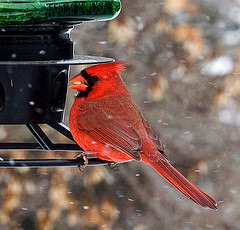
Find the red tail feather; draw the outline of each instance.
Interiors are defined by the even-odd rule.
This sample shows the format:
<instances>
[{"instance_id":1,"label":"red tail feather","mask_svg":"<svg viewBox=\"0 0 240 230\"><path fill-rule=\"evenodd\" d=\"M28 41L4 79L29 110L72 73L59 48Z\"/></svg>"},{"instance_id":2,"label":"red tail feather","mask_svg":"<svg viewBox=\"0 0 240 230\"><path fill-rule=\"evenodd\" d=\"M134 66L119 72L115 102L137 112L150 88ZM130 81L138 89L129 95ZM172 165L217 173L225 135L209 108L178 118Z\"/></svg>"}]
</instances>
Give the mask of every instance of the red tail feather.
<instances>
[{"instance_id":1,"label":"red tail feather","mask_svg":"<svg viewBox=\"0 0 240 230\"><path fill-rule=\"evenodd\" d=\"M149 164L162 176L170 183L182 193L187 197L192 200L199 205L203 206L204 207L208 207L212 209L217 209L217 203L209 196L201 190L198 188L187 179L170 164L166 159L162 158L161 161L148 163Z\"/></svg>"}]
</instances>

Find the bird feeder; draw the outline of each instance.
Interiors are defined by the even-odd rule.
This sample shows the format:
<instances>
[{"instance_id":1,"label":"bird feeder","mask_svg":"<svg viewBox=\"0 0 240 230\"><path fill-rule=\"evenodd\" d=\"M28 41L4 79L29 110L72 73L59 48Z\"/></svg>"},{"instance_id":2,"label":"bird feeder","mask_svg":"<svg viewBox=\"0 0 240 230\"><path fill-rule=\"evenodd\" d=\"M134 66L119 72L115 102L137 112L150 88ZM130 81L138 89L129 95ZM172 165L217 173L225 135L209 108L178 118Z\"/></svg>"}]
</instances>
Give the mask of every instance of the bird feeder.
<instances>
[{"instance_id":1,"label":"bird feeder","mask_svg":"<svg viewBox=\"0 0 240 230\"><path fill-rule=\"evenodd\" d=\"M120 0L27 0L23 1L11 0L0 0L0 110L0 125L25 125L29 130L35 139L36 143L6 143L0 142L0 150L34 150L57 151L81 151L82 149L76 144L58 144L51 141L41 128L39 124L46 124L62 134L69 139L73 141L72 136L68 128L63 124L63 120L67 88L69 69L70 65L92 64L112 62L111 58L74 55L73 50L73 44L70 38L70 32L76 24L87 21L104 21L113 19L119 14L121 7ZM75 159L34 159L30 160L12 159L0 159L0 167L26 167L61 166L74 166L83 164L83 161ZM105 164L108 162L93 158L89 158L89 165Z\"/></svg>"}]
</instances>

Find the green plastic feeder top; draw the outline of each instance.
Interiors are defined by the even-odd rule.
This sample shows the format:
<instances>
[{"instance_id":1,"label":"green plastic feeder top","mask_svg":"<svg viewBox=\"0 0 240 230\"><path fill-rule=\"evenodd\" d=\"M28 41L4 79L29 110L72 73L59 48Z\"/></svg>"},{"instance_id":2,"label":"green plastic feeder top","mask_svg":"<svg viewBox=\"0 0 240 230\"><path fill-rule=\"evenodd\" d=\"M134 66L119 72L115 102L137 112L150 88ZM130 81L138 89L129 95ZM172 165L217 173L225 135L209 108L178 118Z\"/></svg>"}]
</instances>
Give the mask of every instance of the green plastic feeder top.
<instances>
[{"instance_id":1,"label":"green plastic feeder top","mask_svg":"<svg viewBox=\"0 0 240 230\"><path fill-rule=\"evenodd\" d=\"M23 24L28 24L47 23L51 22L68 23L70 24L85 21L90 21L94 20L101 21L110 20L114 18L119 14L121 7L120 0L0 0L0 25Z\"/></svg>"}]
</instances>

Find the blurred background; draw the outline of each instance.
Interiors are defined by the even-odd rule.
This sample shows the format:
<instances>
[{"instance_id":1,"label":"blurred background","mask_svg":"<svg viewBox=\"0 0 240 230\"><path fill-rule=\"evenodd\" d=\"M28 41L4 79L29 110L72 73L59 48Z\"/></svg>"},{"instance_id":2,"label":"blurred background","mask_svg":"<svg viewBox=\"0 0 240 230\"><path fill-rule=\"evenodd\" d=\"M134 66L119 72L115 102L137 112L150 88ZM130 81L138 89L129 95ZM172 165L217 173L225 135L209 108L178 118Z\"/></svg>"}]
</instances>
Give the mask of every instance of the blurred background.
<instances>
[{"instance_id":1,"label":"blurred background","mask_svg":"<svg viewBox=\"0 0 240 230\"><path fill-rule=\"evenodd\" d=\"M71 34L75 45L75 54L79 54L112 57L118 61L126 61L130 64L122 76L135 101L146 118L165 144L167 153L172 164L195 184L217 200L219 207L218 211L201 208L183 196L167 183L151 168L139 162L134 162L117 165L114 169L102 166L96 167L88 167L83 174L76 168L26 169L1 169L0 184L0 230L20 230L24 229L39 230L87 229L92 230L122 230L131 229L136 230L203 229L234 230L240 229L240 150L240 65L240 3L236 0L201 0L197 1L189 0L122 0L122 12L114 21L84 23L75 27ZM0 141L14 141L24 138L28 142L32 138L23 127L15 128L0 125ZM72 157L77 154L64 152L49 153L43 152L1 151L0 157ZM65 123L68 124L68 113L74 98L74 92L69 91L65 118ZM62 136L58 136L52 129L45 130L54 141L65 141ZM71 69L72 76L87 66L78 66Z\"/></svg>"}]
</instances>

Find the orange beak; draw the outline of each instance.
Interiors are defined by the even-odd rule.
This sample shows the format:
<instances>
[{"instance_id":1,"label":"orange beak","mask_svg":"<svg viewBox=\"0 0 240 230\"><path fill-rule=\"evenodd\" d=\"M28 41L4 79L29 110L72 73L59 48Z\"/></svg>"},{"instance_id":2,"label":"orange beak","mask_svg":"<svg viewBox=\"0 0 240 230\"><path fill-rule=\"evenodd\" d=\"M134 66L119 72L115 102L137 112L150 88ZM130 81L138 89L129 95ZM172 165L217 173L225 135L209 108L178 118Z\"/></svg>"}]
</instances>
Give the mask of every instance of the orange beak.
<instances>
[{"instance_id":1,"label":"orange beak","mask_svg":"<svg viewBox=\"0 0 240 230\"><path fill-rule=\"evenodd\" d=\"M71 82L75 83L67 88L72 89L79 91L86 91L87 87L88 87L88 83L85 78L84 79L80 73L79 75L77 75L70 80L70 82Z\"/></svg>"}]
</instances>

